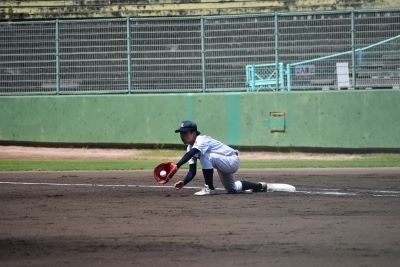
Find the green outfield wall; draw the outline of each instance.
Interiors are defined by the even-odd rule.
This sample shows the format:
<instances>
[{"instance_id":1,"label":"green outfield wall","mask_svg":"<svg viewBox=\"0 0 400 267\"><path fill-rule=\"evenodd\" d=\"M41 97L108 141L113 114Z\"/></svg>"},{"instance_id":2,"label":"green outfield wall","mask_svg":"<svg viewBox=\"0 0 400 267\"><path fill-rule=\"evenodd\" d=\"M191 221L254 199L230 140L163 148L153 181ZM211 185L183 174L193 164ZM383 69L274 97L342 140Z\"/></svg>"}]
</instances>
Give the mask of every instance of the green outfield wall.
<instances>
[{"instance_id":1,"label":"green outfield wall","mask_svg":"<svg viewBox=\"0 0 400 267\"><path fill-rule=\"evenodd\" d=\"M0 142L29 142L89 144L153 145L171 145L180 144L179 136L174 133L181 120L192 119L198 123L199 130L231 145L236 146L284 148L385 149L400 149L400 90L388 90L291 92L287 93L214 93L142 95L35 96L0 97Z\"/></svg>"}]
</instances>

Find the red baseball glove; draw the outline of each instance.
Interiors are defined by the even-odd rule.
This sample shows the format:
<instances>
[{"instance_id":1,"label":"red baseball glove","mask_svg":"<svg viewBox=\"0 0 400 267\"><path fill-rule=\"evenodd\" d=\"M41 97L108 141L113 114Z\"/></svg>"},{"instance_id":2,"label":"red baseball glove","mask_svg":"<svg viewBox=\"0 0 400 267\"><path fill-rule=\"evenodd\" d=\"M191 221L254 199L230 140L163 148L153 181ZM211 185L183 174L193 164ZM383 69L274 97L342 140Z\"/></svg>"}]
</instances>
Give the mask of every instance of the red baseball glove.
<instances>
[{"instance_id":1,"label":"red baseball glove","mask_svg":"<svg viewBox=\"0 0 400 267\"><path fill-rule=\"evenodd\" d=\"M153 173L154 178L158 183L162 184L166 184L173 176L177 171L177 167L174 163L170 162L164 162L166 163L162 163L155 167ZM165 175L161 175L164 174L161 172L165 171Z\"/></svg>"}]
</instances>

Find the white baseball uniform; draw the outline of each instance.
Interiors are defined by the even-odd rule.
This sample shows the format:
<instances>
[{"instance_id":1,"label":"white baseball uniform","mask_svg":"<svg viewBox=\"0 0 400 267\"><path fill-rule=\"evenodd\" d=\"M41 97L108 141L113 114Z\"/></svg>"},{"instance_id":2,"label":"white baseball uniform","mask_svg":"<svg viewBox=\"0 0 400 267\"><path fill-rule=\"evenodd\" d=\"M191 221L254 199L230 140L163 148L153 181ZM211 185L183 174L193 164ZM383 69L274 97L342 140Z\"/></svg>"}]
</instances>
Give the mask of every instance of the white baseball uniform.
<instances>
[{"instance_id":1,"label":"white baseball uniform","mask_svg":"<svg viewBox=\"0 0 400 267\"><path fill-rule=\"evenodd\" d=\"M235 174L239 167L240 162L238 154L238 151L217 140L216 140L209 136L203 135L198 135L194 144L187 147L187 152L194 148L198 149L200 152L196 154L193 158L189 160L188 164L194 164L196 159L199 159L202 167L202 169L210 169L215 168L217 171L221 181L226 190L230 193L240 192L242 189L242 183L239 181L235 181Z\"/></svg>"}]
</instances>

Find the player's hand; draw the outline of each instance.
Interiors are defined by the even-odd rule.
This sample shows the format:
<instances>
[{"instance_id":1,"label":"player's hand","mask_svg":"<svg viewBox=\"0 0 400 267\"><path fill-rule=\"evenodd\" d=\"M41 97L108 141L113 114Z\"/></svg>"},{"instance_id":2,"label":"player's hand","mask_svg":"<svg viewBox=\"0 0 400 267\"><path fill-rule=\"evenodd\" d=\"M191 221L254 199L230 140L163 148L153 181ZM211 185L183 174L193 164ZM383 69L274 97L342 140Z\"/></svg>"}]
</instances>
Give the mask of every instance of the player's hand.
<instances>
[{"instance_id":1,"label":"player's hand","mask_svg":"<svg viewBox=\"0 0 400 267\"><path fill-rule=\"evenodd\" d=\"M170 170L168 174L167 173L167 178L171 179L178 170L177 165L173 163L170 163Z\"/></svg>"},{"instance_id":2,"label":"player's hand","mask_svg":"<svg viewBox=\"0 0 400 267\"><path fill-rule=\"evenodd\" d=\"M174 188L178 190L183 188L184 187L184 183L181 179L181 181L179 181L174 184Z\"/></svg>"}]
</instances>

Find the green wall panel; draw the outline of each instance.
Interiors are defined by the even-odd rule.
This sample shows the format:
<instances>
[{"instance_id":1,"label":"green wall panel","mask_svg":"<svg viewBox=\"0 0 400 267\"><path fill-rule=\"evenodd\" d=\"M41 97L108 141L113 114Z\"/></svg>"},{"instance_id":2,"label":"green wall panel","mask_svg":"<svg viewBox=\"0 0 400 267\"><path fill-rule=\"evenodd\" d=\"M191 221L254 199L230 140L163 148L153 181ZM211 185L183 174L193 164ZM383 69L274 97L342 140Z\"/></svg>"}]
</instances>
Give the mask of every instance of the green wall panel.
<instances>
[{"instance_id":1,"label":"green wall panel","mask_svg":"<svg viewBox=\"0 0 400 267\"><path fill-rule=\"evenodd\" d=\"M16 141L67 143L161 144L180 144L180 139L174 132L181 120L190 119L198 123L200 131L235 146L303 147L316 148L384 148L395 149L400 148L400 124L398 116L400 112L400 90L367 90L365 91L349 91L270 93L220 93L137 95L49 96L0 97L0 141Z\"/></svg>"}]
</instances>

